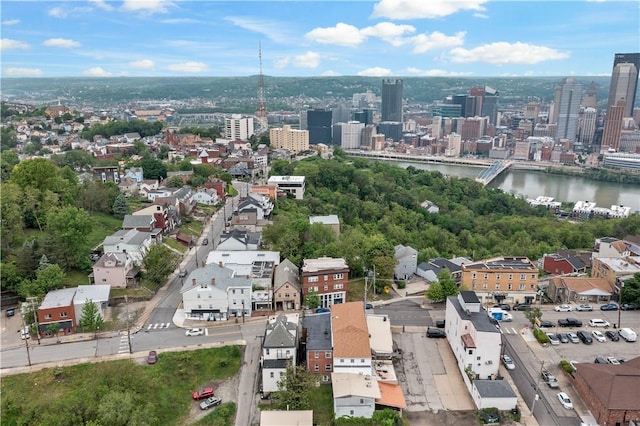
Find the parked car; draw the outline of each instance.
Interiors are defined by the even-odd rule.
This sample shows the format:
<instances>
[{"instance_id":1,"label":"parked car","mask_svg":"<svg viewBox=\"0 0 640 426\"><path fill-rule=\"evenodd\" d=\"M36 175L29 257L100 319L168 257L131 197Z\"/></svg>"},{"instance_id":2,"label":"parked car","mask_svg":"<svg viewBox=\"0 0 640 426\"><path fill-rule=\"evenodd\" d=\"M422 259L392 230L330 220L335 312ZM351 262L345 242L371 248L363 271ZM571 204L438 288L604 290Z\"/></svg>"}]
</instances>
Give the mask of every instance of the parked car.
<instances>
[{"instance_id":1,"label":"parked car","mask_svg":"<svg viewBox=\"0 0 640 426\"><path fill-rule=\"evenodd\" d=\"M557 312L571 312L572 310L572 309L571 305L567 304L563 304L555 307L554 310Z\"/></svg>"},{"instance_id":2,"label":"parked car","mask_svg":"<svg viewBox=\"0 0 640 426\"><path fill-rule=\"evenodd\" d=\"M436 320L435 323L437 328L445 328L445 320Z\"/></svg>"},{"instance_id":3,"label":"parked car","mask_svg":"<svg viewBox=\"0 0 640 426\"><path fill-rule=\"evenodd\" d=\"M558 321L558 325L562 327L581 327L583 324L581 320L574 318L567 318L565 319L559 319Z\"/></svg>"},{"instance_id":4,"label":"parked car","mask_svg":"<svg viewBox=\"0 0 640 426\"><path fill-rule=\"evenodd\" d=\"M621 338L628 342L635 342L637 338L637 336L636 332L629 328L622 328L618 330L618 332Z\"/></svg>"},{"instance_id":5,"label":"parked car","mask_svg":"<svg viewBox=\"0 0 640 426\"><path fill-rule=\"evenodd\" d=\"M15 309L13 308L8 308L6 311L6 317L11 317L15 315Z\"/></svg>"},{"instance_id":6,"label":"parked car","mask_svg":"<svg viewBox=\"0 0 640 426\"><path fill-rule=\"evenodd\" d=\"M611 340L616 342L619 341L620 338L618 334L612 331L608 330L605 332L605 336L609 338Z\"/></svg>"},{"instance_id":7,"label":"parked car","mask_svg":"<svg viewBox=\"0 0 640 426\"><path fill-rule=\"evenodd\" d=\"M610 356L611 357L607 357L607 361L612 365L620 365L620 363L617 358Z\"/></svg>"},{"instance_id":8,"label":"parked car","mask_svg":"<svg viewBox=\"0 0 640 426\"><path fill-rule=\"evenodd\" d=\"M429 327L427 331L427 337L432 338L444 338L446 337L446 333L440 329L436 328L433 328Z\"/></svg>"},{"instance_id":9,"label":"parked car","mask_svg":"<svg viewBox=\"0 0 640 426\"><path fill-rule=\"evenodd\" d=\"M543 380L550 388L554 389L559 387L559 385L555 376L545 369L546 370L542 370L541 375L541 376Z\"/></svg>"},{"instance_id":10,"label":"parked car","mask_svg":"<svg viewBox=\"0 0 640 426\"><path fill-rule=\"evenodd\" d=\"M589 322L589 326L594 327L604 327L606 328L610 326L610 324L608 321L601 319L591 319Z\"/></svg>"},{"instance_id":11,"label":"parked car","mask_svg":"<svg viewBox=\"0 0 640 426\"><path fill-rule=\"evenodd\" d=\"M544 328L551 328L556 326L556 323L553 322L548 320L540 320L540 324L539 327Z\"/></svg>"},{"instance_id":12,"label":"parked car","mask_svg":"<svg viewBox=\"0 0 640 426\"><path fill-rule=\"evenodd\" d=\"M202 244L206 246L207 244L208 246L209 240L208 238L204 238L203 242Z\"/></svg>"},{"instance_id":13,"label":"parked car","mask_svg":"<svg viewBox=\"0 0 640 426\"><path fill-rule=\"evenodd\" d=\"M505 366L508 370L514 370L515 368L515 364L509 355L505 354L502 357L502 361Z\"/></svg>"},{"instance_id":14,"label":"parked car","mask_svg":"<svg viewBox=\"0 0 640 426\"><path fill-rule=\"evenodd\" d=\"M181 270L179 274L179 277L182 278L186 277L188 275L188 271L186 270Z\"/></svg>"},{"instance_id":15,"label":"parked car","mask_svg":"<svg viewBox=\"0 0 640 426\"><path fill-rule=\"evenodd\" d=\"M618 310L618 306L614 303L611 303L603 305L600 308L601 311L614 311Z\"/></svg>"},{"instance_id":16,"label":"parked car","mask_svg":"<svg viewBox=\"0 0 640 426\"><path fill-rule=\"evenodd\" d=\"M608 360L603 357L597 357L594 359L594 363L597 364L608 364Z\"/></svg>"},{"instance_id":17,"label":"parked car","mask_svg":"<svg viewBox=\"0 0 640 426\"><path fill-rule=\"evenodd\" d=\"M549 343L552 345L559 345L560 343L560 341L554 333L546 333L546 334L549 339Z\"/></svg>"},{"instance_id":18,"label":"parked car","mask_svg":"<svg viewBox=\"0 0 640 426\"><path fill-rule=\"evenodd\" d=\"M206 399L200 403L200 406L201 410L207 410L215 406L220 405L221 401L221 397L213 396Z\"/></svg>"},{"instance_id":19,"label":"parked car","mask_svg":"<svg viewBox=\"0 0 640 426\"><path fill-rule=\"evenodd\" d=\"M576 333L579 339L585 344L589 345L593 343L593 340L590 334L591 333L586 332L586 331L581 330Z\"/></svg>"},{"instance_id":20,"label":"parked car","mask_svg":"<svg viewBox=\"0 0 640 426\"><path fill-rule=\"evenodd\" d=\"M626 303L622 305L621 305L620 309L623 310L640 310L640 304L636 303Z\"/></svg>"},{"instance_id":21,"label":"parked car","mask_svg":"<svg viewBox=\"0 0 640 426\"><path fill-rule=\"evenodd\" d=\"M561 392L557 394L558 399L562 405L565 409L573 409L573 406L571 400L568 395L565 392Z\"/></svg>"},{"instance_id":22,"label":"parked car","mask_svg":"<svg viewBox=\"0 0 640 426\"><path fill-rule=\"evenodd\" d=\"M557 336L561 343L569 343L570 341L570 340L567 333L558 333Z\"/></svg>"},{"instance_id":23,"label":"parked car","mask_svg":"<svg viewBox=\"0 0 640 426\"><path fill-rule=\"evenodd\" d=\"M593 330L592 333L593 337L599 342L603 343L607 341L607 340L604 334L601 332L597 330Z\"/></svg>"},{"instance_id":24,"label":"parked car","mask_svg":"<svg viewBox=\"0 0 640 426\"><path fill-rule=\"evenodd\" d=\"M30 332L28 327L24 327L21 331L21 339L24 340L28 339L32 336L30 336Z\"/></svg>"},{"instance_id":25,"label":"parked car","mask_svg":"<svg viewBox=\"0 0 640 426\"><path fill-rule=\"evenodd\" d=\"M374 306L372 304L368 303L366 304L365 305L365 309L369 310L370 309L374 309Z\"/></svg>"},{"instance_id":26,"label":"parked car","mask_svg":"<svg viewBox=\"0 0 640 426\"><path fill-rule=\"evenodd\" d=\"M566 334L567 335L571 343L580 343L580 340L577 334L578 333L570 332Z\"/></svg>"},{"instance_id":27,"label":"parked car","mask_svg":"<svg viewBox=\"0 0 640 426\"><path fill-rule=\"evenodd\" d=\"M531 305L529 304L517 304L519 305L514 305L513 310L516 311L526 311L526 310L531 308Z\"/></svg>"},{"instance_id":28,"label":"parked car","mask_svg":"<svg viewBox=\"0 0 640 426\"><path fill-rule=\"evenodd\" d=\"M480 413L480 417L483 423L488 424L496 424L500 422L499 412L495 411L481 411Z\"/></svg>"},{"instance_id":29,"label":"parked car","mask_svg":"<svg viewBox=\"0 0 640 426\"><path fill-rule=\"evenodd\" d=\"M576 311L593 311L593 309L592 305L588 304L580 304L576 309Z\"/></svg>"},{"instance_id":30,"label":"parked car","mask_svg":"<svg viewBox=\"0 0 640 426\"><path fill-rule=\"evenodd\" d=\"M205 330L202 328L190 328L192 329L188 329L185 333L186 336L202 336L205 334Z\"/></svg>"},{"instance_id":31,"label":"parked car","mask_svg":"<svg viewBox=\"0 0 640 426\"><path fill-rule=\"evenodd\" d=\"M330 309L326 308L317 308L315 311L315 313L325 313L330 312Z\"/></svg>"},{"instance_id":32,"label":"parked car","mask_svg":"<svg viewBox=\"0 0 640 426\"><path fill-rule=\"evenodd\" d=\"M151 351L149 351L147 359L147 364L156 364L158 360L157 352L153 350Z\"/></svg>"},{"instance_id":33,"label":"parked car","mask_svg":"<svg viewBox=\"0 0 640 426\"><path fill-rule=\"evenodd\" d=\"M510 311L511 309L510 305L506 304L497 304L492 307L497 308L499 308L506 311Z\"/></svg>"},{"instance_id":34,"label":"parked car","mask_svg":"<svg viewBox=\"0 0 640 426\"><path fill-rule=\"evenodd\" d=\"M193 399L196 400L200 400L208 398L214 396L214 389L211 387L205 387L207 388L202 388L198 390L193 393Z\"/></svg>"}]
</instances>

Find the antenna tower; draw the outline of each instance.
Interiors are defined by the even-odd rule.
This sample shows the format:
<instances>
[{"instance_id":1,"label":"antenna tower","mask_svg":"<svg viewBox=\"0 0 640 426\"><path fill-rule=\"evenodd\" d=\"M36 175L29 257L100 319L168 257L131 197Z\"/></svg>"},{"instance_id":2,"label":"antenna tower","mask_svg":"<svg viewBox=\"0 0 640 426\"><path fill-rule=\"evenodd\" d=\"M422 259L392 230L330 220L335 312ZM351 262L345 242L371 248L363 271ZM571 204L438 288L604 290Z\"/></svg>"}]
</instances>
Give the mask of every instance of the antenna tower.
<instances>
[{"instance_id":1,"label":"antenna tower","mask_svg":"<svg viewBox=\"0 0 640 426\"><path fill-rule=\"evenodd\" d=\"M266 102L264 86L264 79L262 69L262 65L261 42L259 45L259 58L260 70L258 80L258 93L257 110L256 115L260 124L260 132L263 132L267 130L268 126L266 110Z\"/></svg>"}]
</instances>

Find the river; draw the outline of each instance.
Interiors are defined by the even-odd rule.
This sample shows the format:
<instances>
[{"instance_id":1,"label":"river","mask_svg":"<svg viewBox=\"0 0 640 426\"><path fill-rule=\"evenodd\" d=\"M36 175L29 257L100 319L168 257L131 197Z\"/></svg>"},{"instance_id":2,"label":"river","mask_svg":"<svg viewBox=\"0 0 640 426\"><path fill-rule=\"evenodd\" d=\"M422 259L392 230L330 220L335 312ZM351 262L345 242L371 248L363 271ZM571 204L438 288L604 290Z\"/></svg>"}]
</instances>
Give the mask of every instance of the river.
<instances>
[{"instance_id":1,"label":"river","mask_svg":"<svg viewBox=\"0 0 640 426\"><path fill-rule=\"evenodd\" d=\"M553 197L557 201L566 202L589 201L595 202L597 206L609 208L613 205L629 206L634 213L640 211L640 185L624 184L592 180L574 176L554 175L536 171L508 169L490 183L489 187L498 188L515 196L527 198L535 198L539 196ZM446 175L470 178L475 178L482 169L468 166L411 162L388 161L404 168L411 166L417 169L439 171Z\"/></svg>"}]
</instances>

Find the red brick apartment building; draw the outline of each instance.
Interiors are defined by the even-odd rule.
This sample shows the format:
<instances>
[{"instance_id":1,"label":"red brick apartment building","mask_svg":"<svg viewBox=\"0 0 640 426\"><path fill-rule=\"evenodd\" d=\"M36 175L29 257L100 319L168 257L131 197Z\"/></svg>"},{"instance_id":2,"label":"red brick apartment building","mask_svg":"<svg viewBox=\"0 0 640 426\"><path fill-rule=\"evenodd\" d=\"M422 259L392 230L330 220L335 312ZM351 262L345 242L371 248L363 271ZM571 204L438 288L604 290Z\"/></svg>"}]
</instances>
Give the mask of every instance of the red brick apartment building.
<instances>
[{"instance_id":1,"label":"red brick apartment building","mask_svg":"<svg viewBox=\"0 0 640 426\"><path fill-rule=\"evenodd\" d=\"M343 258L336 258L322 257L314 259L305 259L302 268L301 279L302 277L303 297L315 291L320 297L320 307L327 308L335 304L345 303L348 286L349 268L346 262Z\"/></svg>"}]
</instances>

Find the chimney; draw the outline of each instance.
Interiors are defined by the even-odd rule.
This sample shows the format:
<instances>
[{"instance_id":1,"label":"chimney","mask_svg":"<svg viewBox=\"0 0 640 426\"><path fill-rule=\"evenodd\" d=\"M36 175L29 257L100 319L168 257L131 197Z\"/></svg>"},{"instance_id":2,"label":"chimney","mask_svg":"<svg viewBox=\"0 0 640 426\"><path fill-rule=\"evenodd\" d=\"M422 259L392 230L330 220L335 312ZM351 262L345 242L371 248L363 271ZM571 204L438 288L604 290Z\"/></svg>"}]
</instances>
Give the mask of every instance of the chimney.
<instances>
[{"instance_id":1,"label":"chimney","mask_svg":"<svg viewBox=\"0 0 640 426\"><path fill-rule=\"evenodd\" d=\"M215 286L215 278L211 278L211 285L214 286Z\"/></svg>"},{"instance_id":2,"label":"chimney","mask_svg":"<svg viewBox=\"0 0 640 426\"><path fill-rule=\"evenodd\" d=\"M219 266L221 267L225 266L224 265L222 261L219 261Z\"/></svg>"},{"instance_id":3,"label":"chimney","mask_svg":"<svg viewBox=\"0 0 640 426\"><path fill-rule=\"evenodd\" d=\"M192 284L195 285L196 285L196 279L194 278L192 278Z\"/></svg>"}]
</instances>

